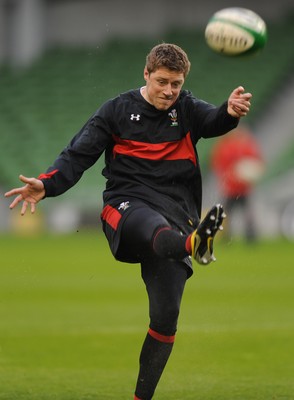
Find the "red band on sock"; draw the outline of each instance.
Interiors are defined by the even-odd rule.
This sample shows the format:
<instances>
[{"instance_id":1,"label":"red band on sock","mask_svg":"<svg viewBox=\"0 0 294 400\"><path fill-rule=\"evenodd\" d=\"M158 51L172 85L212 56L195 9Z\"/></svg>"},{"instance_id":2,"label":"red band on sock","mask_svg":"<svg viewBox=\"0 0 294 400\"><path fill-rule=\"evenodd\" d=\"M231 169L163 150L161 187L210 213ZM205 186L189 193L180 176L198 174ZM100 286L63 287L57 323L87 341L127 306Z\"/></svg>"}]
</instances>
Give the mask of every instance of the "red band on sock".
<instances>
[{"instance_id":1,"label":"red band on sock","mask_svg":"<svg viewBox=\"0 0 294 400\"><path fill-rule=\"evenodd\" d=\"M192 234L190 234L187 238L185 245L185 247L188 253L191 255L192 252L191 239Z\"/></svg>"},{"instance_id":2,"label":"red band on sock","mask_svg":"<svg viewBox=\"0 0 294 400\"><path fill-rule=\"evenodd\" d=\"M135 394L134 399L135 400L140 400L142 399L138 398Z\"/></svg>"},{"instance_id":3,"label":"red band on sock","mask_svg":"<svg viewBox=\"0 0 294 400\"><path fill-rule=\"evenodd\" d=\"M151 336L155 339L161 342L166 343L174 343L175 339L175 335L171 336L168 336L160 334L150 328L149 328L148 332L150 336Z\"/></svg>"}]
</instances>

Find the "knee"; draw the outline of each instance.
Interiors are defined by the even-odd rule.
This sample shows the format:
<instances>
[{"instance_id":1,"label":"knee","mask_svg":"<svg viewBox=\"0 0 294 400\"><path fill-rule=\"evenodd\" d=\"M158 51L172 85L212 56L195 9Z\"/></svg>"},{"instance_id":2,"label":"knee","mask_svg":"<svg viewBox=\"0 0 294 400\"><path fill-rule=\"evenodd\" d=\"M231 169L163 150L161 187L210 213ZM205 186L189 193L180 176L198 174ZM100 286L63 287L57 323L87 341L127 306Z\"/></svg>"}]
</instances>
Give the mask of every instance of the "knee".
<instances>
[{"instance_id":1,"label":"knee","mask_svg":"<svg viewBox=\"0 0 294 400\"><path fill-rule=\"evenodd\" d=\"M166 335L174 335L177 329L177 325L180 309L179 304L173 303L169 303L161 307L157 307L156 310L150 313L150 328L161 334Z\"/></svg>"}]
</instances>

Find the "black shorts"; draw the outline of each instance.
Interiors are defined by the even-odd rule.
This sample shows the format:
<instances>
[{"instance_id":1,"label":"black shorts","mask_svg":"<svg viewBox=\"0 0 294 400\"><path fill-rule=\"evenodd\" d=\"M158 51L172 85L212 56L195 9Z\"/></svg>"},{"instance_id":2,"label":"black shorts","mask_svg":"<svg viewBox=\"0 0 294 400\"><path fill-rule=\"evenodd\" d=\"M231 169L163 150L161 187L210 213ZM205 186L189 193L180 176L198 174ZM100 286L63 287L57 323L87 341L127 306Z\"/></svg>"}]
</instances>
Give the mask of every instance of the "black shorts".
<instances>
[{"instance_id":1,"label":"black shorts","mask_svg":"<svg viewBox=\"0 0 294 400\"><path fill-rule=\"evenodd\" d=\"M112 204L106 204L101 213L101 218L104 232L108 241L112 253L117 260L130 263L142 263L143 260L156 257L153 250L152 245L153 235L158 228L172 225L161 214L142 201L137 199L128 198L127 202L121 199ZM183 261L189 269L189 277L192 273L192 263L190 257L186 257ZM172 226L173 230L178 228Z\"/></svg>"}]
</instances>

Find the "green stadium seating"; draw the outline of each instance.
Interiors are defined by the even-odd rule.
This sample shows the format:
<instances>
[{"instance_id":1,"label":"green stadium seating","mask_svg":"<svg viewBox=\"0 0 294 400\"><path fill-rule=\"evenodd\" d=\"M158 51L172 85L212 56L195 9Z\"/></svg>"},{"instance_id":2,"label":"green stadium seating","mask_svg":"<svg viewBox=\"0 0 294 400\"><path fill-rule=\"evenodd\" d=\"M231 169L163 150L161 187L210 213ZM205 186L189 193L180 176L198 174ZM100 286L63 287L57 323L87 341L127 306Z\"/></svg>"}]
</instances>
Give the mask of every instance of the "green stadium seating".
<instances>
[{"instance_id":1,"label":"green stadium seating","mask_svg":"<svg viewBox=\"0 0 294 400\"><path fill-rule=\"evenodd\" d=\"M18 185L18 175L36 176L47 168L62 149L96 109L107 99L123 91L140 86L143 82L143 70L146 54L154 44L153 40L146 39L129 41L114 39L99 48L51 49L31 66L22 70L14 70L4 66L0 67L0 85L1 89L0 108L0 146L1 150L0 165L0 186L7 188ZM247 117L247 124L253 124L271 98L273 94L287 78L293 69L294 59L294 49L292 42L294 35L294 19L269 26L269 40L261 54L241 58L228 58L214 53L205 45L202 31L190 32L178 31L168 32L163 39L180 45L186 50L192 63L192 68L185 85L196 96L214 104L222 103L237 85L241 84L254 93L252 112ZM103 158L96 166L86 173L78 189L73 191L73 197L79 200L86 191L93 193L104 188L104 179L100 173L103 166ZM201 141L200 146L201 159L204 174L207 168L208 155L213 141Z\"/></svg>"}]
</instances>

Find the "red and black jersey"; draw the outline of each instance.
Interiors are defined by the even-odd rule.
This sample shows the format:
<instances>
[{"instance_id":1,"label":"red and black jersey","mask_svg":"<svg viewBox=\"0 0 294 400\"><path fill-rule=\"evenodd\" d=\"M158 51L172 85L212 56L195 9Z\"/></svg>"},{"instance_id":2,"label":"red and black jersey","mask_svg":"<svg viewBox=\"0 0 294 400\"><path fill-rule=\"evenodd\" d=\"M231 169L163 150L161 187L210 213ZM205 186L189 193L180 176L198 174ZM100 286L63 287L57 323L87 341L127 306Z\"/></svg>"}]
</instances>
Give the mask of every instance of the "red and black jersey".
<instances>
[{"instance_id":1,"label":"red and black jersey","mask_svg":"<svg viewBox=\"0 0 294 400\"><path fill-rule=\"evenodd\" d=\"M124 93L102 105L74 137L45 174L40 175L45 187L46 197L58 196L77 183L85 170L92 166L103 153L105 154L105 166L103 173L107 180L103 197L105 204L117 204L130 198L137 198L144 201L164 215L171 222L182 228L190 221L190 225L197 223L201 212L202 184L196 145L200 138L209 138L221 135L237 126L239 120L227 114L227 102L218 108L194 97L190 92L183 90L175 103L167 110L158 110L144 99L138 88Z\"/></svg>"}]
</instances>

